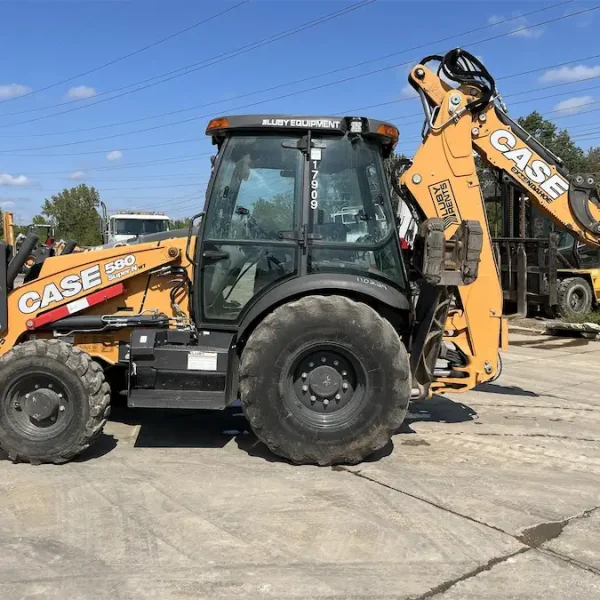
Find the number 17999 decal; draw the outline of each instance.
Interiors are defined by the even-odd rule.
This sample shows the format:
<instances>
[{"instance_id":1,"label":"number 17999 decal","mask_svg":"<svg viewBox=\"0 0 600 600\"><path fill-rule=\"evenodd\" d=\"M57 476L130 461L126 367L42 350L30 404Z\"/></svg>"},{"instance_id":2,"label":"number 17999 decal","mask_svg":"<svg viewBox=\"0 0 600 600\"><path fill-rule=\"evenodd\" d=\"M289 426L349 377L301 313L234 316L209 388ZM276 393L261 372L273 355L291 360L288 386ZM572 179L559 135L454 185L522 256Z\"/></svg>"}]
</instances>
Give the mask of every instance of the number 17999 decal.
<instances>
[{"instance_id":1,"label":"number 17999 decal","mask_svg":"<svg viewBox=\"0 0 600 600\"><path fill-rule=\"evenodd\" d=\"M138 266L136 264L136 257L133 255L127 255L127 256L105 264L104 269L105 272L109 281L121 278L129 274L138 270Z\"/></svg>"}]
</instances>

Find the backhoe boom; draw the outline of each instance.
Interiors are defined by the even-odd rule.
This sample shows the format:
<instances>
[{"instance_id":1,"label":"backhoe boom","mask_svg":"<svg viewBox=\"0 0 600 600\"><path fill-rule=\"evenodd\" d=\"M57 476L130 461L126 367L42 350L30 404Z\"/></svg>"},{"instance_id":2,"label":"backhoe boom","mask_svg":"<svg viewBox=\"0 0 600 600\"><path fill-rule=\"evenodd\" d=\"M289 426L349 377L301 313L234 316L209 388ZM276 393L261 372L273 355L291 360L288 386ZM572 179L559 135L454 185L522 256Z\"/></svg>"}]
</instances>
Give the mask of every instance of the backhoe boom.
<instances>
[{"instance_id":1,"label":"backhoe boom","mask_svg":"<svg viewBox=\"0 0 600 600\"><path fill-rule=\"evenodd\" d=\"M426 219L443 218L445 239L452 240L463 220L475 220L487 225L485 209L475 165L475 152L501 173L505 181L511 181L524 190L530 201L544 214L586 244L600 246L600 204L597 187L592 176L570 176L561 160L513 121L496 103L497 94L494 81L479 60L463 50L457 49L443 56L428 57L412 69L408 80L421 96L427 120L424 141L416 153L411 165L402 175L400 183L407 200ZM493 252L489 227L484 228L478 278L469 285L457 286L454 304L449 308L443 341L452 343L465 360L452 368L451 376L436 376L431 384L431 391L464 391L495 376L498 368L498 349L507 343L507 323L502 317L502 291ZM425 66L431 61L439 62L437 73ZM458 83L454 88L448 82Z\"/></svg>"}]
</instances>

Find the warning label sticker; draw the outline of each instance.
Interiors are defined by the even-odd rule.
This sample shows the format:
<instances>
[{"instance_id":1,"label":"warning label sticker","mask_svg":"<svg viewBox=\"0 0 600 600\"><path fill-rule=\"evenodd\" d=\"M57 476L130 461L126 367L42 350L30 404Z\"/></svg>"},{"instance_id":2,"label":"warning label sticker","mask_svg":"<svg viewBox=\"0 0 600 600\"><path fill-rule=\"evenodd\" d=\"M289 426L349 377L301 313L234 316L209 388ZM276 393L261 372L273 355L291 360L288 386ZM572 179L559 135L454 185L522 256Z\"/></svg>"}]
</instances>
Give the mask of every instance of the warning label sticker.
<instances>
[{"instance_id":1,"label":"warning label sticker","mask_svg":"<svg viewBox=\"0 0 600 600\"><path fill-rule=\"evenodd\" d=\"M188 370L215 371L217 370L217 352L190 351L188 355L188 362L187 366Z\"/></svg>"}]
</instances>

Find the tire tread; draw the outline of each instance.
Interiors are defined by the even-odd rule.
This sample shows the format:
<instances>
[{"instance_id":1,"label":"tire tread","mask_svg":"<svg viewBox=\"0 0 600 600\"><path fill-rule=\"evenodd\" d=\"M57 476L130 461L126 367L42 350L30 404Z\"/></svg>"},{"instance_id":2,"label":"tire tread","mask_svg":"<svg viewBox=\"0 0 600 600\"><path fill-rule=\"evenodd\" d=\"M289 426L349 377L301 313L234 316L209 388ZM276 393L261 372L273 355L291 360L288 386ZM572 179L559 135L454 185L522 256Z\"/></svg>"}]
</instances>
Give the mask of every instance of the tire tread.
<instances>
[{"instance_id":1,"label":"tire tread","mask_svg":"<svg viewBox=\"0 0 600 600\"><path fill-rule=\"evenodd\" d=\"M18 453L11 449L6 447L0 438L0 448L4 450L13 462L29 462L36 465L43 463L63 464L69 461L89 447L101 434L110 412L110 388L104 377L101 365L94 361L91 356L76 347L59 340L36 340L22 343L16 346L0 358L0 368L17 359L31 357L49 357L65 364L79 376L87 392L90 414L85 426L70 448L59 455L50 455L39 457L29 457Z\"/></svg>"},{"instance_id":2,"label":"tire tread","mask_svg":"<svg viewBox=\"0 0 600 600\"><path fill-rule=\"evenodd\" d=\"M277 308L262 321L251 334L242 353L239 386L242 408L253 432L272 452L299 464L310 464L329 465L339 463L356 464L386 444L404 421L410 394L410 383L404 382L395 392L399 398L406 397L406 402L395 402L386 422L370 435L348 445L342 457L323 452L323 448L316 444L310 445L306 444L301 448L296 444L292 451L275 432L266 427L260 408L256 401L258 391L256 383L257 376L265 366L262 362L262 350L270 344L273 330L292 327L325 314L341 314L358 329L376 331L382 346L393 356L397 374L408 376L408 358L405 347L391 324L368 305L343 296L312 296L303 297Z\"/></svg>"}]
</instances>

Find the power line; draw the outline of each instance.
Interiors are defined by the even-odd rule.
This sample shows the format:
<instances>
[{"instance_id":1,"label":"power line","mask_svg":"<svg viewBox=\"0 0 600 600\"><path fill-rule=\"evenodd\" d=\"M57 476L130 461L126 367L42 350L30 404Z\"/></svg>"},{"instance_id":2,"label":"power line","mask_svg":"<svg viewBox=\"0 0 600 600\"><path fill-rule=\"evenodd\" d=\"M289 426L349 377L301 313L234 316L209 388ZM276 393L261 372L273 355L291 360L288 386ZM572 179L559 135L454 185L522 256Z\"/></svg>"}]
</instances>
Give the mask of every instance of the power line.
<instances>
[{"instance_id":1,"label":"power line","mask_svg":"<svg viewBox=\"0 0 600 600\"><path fill-rule=\"evenodd\" d=\"M147 200L150 198L147 196L119 196L118 200ZM150 197L151 200L155 200L162 204L165 202L172 200L172 197L166 197L156 198ZM154 205L150 203L144 202L144 209L151 209L159 205ZM101 193L104 190L97 190Z\"/></svg>"},{"instance_id":2,"label":"power line","mask_svg":"<svg viewBox=\"0 0 600 600\"><path fill-rule=\"evenodd\" d=\"M195 161L199 158L209 156L214 153L209 153L190 154L168 158L156 159L148 161L144 161L135 163L128 163L120 165L115 165L96 167L89 167L81 168L78 170L93 171L103 171L126 170L132 168L136 168L153 167L159 164L177 164L185 162ZM28 172L22 174L30 176L39 176L57 174L64 174L73 171L73 169L67 170L64 169L56 171Z\"/></svg>"},{"instance_id":3,"label":"power line","mask_svg":"<svg viewBox=\"0 0 600 600\"><path fill-rule=\"evenodd\" d=\"M3 126L14 126L34 122L88 108L92 106L122 97L186 75L270 44L333 19L344 15L375 2L377 0L360 0L360 2L292 28L251 43L234 50L226 52L211 58L138 82L134 84L130 84L97 95L96 97L106 95L149 82L145 85L122 93L112 97L106 98L77 107L28 120L9 124ZM29 112L34 112L73 103L69 102L50 106L4 114L1 116L7 116L13 114L21 114ZM154 82L161 77L165 78ZM178 72L189 69L182 73Z\"/></svg>"},{"instance_id":4,"label":"power line","mask_svg":"<svg viewBox=\"0 0 600 600\"><path fill-rule=\"evenodd\" d=\"M9 152L14 152L49 149L99 141L156 130L164 128L196 121L200 119L212 117L222 113L210 113L186 119L137 130L100 137L91 139L32 148L6 150L0 151L4 153ZM228 112L247 108L266 103L302 94L346 82L355 80L378 73L409 64L415 61L408 61L406 62L384 67L365 73L326 83L281 95L277 97L263 100L228 109ZM573 16L599 9L600 5L598 6L568 14L515 30L529 29L543 25L552 22L560 21ZM483 39L478 41L463 45L463 47L471 46L491 40L513 34L514 32L500 34Z\"/></svg>"},{"instance_id":5,"label":"power line","mask_svg":"<svg viewBox=\"0 0 600 600\"><path fill-rule=\"evenodd\" d=\"M512 106L524 103L541 101L547 99L591 90L600 88L600 85L596 85L576 90L572 90L555 94L544 95L544 96L537 98L526 99L511 103ZM552 88L557 87L555 84L550 86L517 92L516 92L503 96L505 98L541 91ZM574 81L568 83L576 83L593 79L599 79L600 76L597 76ZM421 136L412 136L403 140L405 141L415 139L421 139ZM409 123L411 124L421 123L423 121L417 121ZM387 120L393 120L394 118L390 119L384 119Z\"/></svg>"},{"instance_id":6,"label":"power line","mask_svg":"<svg viewBox=\"0 0 600 600\"><path fill-rule=\"evenodd\" d=\"M119 188L97 188L101 191L107 192L110 191L134 191L143 190L164 189L168 189L186 187L195 187L198 185L198 181L193 183L181 184L174 184L162 186L142 186ZM42 191L46 192L55 190L52 188L44 188L38 187L33 189L38 191ZM80 182L76 185L78 185L82 182ZM91 187L97 187L92 185Z\"/></svg>"},{"instance_id":7,"label":"power line","mask_svg":"<svg viewBox=\"0 0 600 600\"><path fill-rule=\"evenodd\" d=\"M249 2L251 0L242 0L236 4L222 11L204 19L168 36L144 46L115 59L103 64L72 76L68 78L48 85L13 98L10 98L0 101L1 104L34 95L52 88L72 81L76 79L93 73L127 59L175 38L219 17L224 15Z\"/></svg>"},{"instance_id":8,"label":"power line","mask_svg":"<svg viewBox=\"0 0 600 600\"><path fill-rule=\"evenodd\" d=\"M25 151L40 150L69 146L115 137L117 136L108 136L104 138L98 138L93 140L74 142L30 148L6 150L0 150L0 153L9 153ZM556 94L548 95L538 98L526 99L513 103L513 105L544 100L550 98L597 89L599 86L592 86L585 88L561 92ZM413 98L405 98L356 108L348 109L337 114L339 115L350 114L359 111L413 100ZM547 86L512 93L504 96L506 98L519 95L534 93L558 87L564 87L564 84L552 84ZM181 140L170 142L164 142L160 144L123 148L122 150L142 149L165 145L197 141L197 137L186 140ZM572 81L567 84L568 85L583 82L600 78L600 76L595 76ZM95 151L79 152L75 154L90 154L110 152L110 150L99 150ZM55 154L52 156L67 156L72 154ZM518 73L509 76L517 76L523 73ZM556 65L552 65L544 68L551 68ZM116 134L119 136L127 134Z\"/></svg>"},{"instance_id":9,"label":"power line","mask_svg":"<svg viewBox=\"0 0 600 600\"><path fill-rule=\"evenodd\" d=\"M198 190L190 194L174 197L165 197L161 198L151 197L152 198L136 196L119 197L120 200L129 199L136 199L151 200L143 205L147 209L152 209L158 207L166 201L169 201L169 212L178 212L181 210L187 210L193 206L197 206L197 200L200 200L204 194L204 190ZM103 190L97 190L102 194Z\"/></svg>"},{"instance_id":10,"label":"power line","mask_svg":"<svg viewBox=\"0 0 600 600\"><path fill-rule=\"evenodd\" d=\"M551 111L542 115L544 119L551 122L564 118L570 118L594 112L600 111L600 108L587 111L581 111L573 112L570 114L559 116L551 118L547 118L547 115L557 112L563 112L566 110L572 110L574 109L560 109ZM399 145L410 142L414 143L422 139L421 136L410 136L412 137L402 139ZM579 139L587 139L582 137L590 134L594 134L596 130L588 132L578 133L570 137L574 140ZM600 122L596 123L586 123L574 126L570 128L563 127L562 130L570 133L570 129L578 127L600 124ZM600 103L600 101L594 101L581 106L586 106ZM422 123L420 121L416 121L411 123L412 124Z\"/></svg>"},{"instance_id":11,"label":"power line","mask_svg":"<svg viewBox=\"0 0 600 600\"><path fill-rule=\"evenodd\" d=\"M197 137L179 140L170 141L147 145L124 147L119 147L119 151L127 151L153 148L171 145L198 142L207 140L201 140ZM71 153L57 153L49 155L47 154L30 154L18 155L24 157L42 157L75 156L109 153L115 149L101 149L103 150L82 151ZM51 146L41 148L33 148L17 150L0 150L1 154L33 150L53 148ZM57 148L61 146L53 146Z\"/></svg>"},{"instance_id":12,"label":"power line","mask_svg":"<svg viewBox=\"0 0 600 600\"><path fill-rule=\"evenodd\" d=\"M48 178L60 180L69 179L72 174L81 172L83 175L70 180L75 183L79 181L82 182L112 182L135 181L160 180L168 181L174 179L181 181L191 177L197 178L200 175L188 172L186 173L171 173L163 175L153 175L133 177L115 178L100 178L93 176L95 175L88 176L85 168L80 169L73 169L70 175L66 175Z\"/></svg>"},{"instance_id":13,"label":"power line","mask_svg":"<svg viewBox=\"0 0 600 600\"><path fill-rule=\"evenodd\" d=\"M398 99L375 104L348 109L336 114L341 115L352 114L359 111L410 101L418 100L418 96ZM592 80L600 78L600 75L572 81L567 83L555 84L538 88L534 88L529 90L516 92L511 94L503 95L503 99L517 95L533 93L557 87L562 87L576 83ZM553 97L580 92L596 88L592 87L578 90L572 90L549 96L545 96L539 99L544 99L547 97ZM532 102L538 99L526 99L512 104L528 102ZM422 113L416 113L404 116L407 118L420 115ZM517 76L528 73L528 72L513 74L512 76ZM388 120L400 118L399 116L386 119ZM558 65L552 65L543 69L551 68Z\"/></svg>"},{"instance_id":14,"label":"power line","mask_svg":"<svg viewBox=\"0 0 600 600\"><path fill-rule=\"evenodd\" d=\"M311 80L316 79L376 62L401 54L423 48L435 44L483 30L540 12L546 11L552 8L573 2L575 0L567 0L539 9L492 24L478 27L464 32L429 42L350 65L292 81L232 97L227 102L288 87ZM162 113L155 115L92 127L67 131L13 136L0 136L1 137L39 137L83 132L135 123L151 119L156 119L223 103L223 99L182 109ZM581 58L554 65L553 67L563 66L574 62L588 60L599 57L600 55L595 55L590 57ZM525 72L529 73L551 67L544 67ZM12 126L12 123L4 127ZM407 64L414 61L408 61Z\"/></svg>"}]
</instances>

